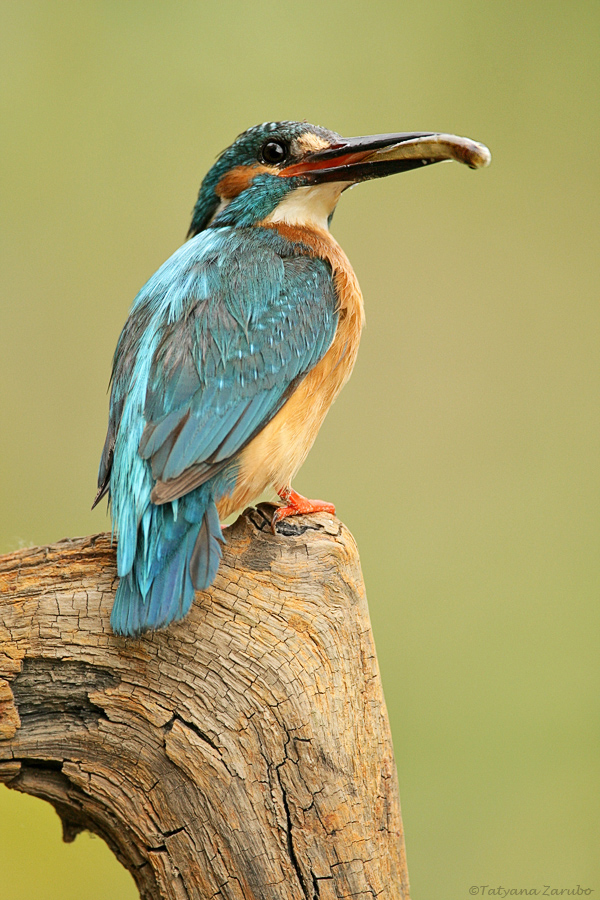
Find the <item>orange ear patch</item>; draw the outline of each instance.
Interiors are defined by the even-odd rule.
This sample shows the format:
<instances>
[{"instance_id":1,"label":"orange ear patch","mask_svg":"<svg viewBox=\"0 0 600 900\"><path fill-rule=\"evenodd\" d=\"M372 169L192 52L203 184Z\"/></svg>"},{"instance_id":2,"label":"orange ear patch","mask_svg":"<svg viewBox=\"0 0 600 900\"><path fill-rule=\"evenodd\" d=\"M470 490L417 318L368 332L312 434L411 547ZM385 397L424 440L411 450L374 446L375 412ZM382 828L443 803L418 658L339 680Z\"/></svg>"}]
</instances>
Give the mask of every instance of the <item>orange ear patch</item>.
<instances>
[{"instance_id":1,"label":"orange ear patch","mask_svg":"<svg viewBox=\"0 0 600 900\"><path fill-rule=\"evenodd\" d=\"M278 170L256 163L250 166L242 165L238 166L232 169L225 174L218 183L215 189L215 193L223 200L232 200L244 191L258 174L279 174Z\"/></svg>"}]
</instances>

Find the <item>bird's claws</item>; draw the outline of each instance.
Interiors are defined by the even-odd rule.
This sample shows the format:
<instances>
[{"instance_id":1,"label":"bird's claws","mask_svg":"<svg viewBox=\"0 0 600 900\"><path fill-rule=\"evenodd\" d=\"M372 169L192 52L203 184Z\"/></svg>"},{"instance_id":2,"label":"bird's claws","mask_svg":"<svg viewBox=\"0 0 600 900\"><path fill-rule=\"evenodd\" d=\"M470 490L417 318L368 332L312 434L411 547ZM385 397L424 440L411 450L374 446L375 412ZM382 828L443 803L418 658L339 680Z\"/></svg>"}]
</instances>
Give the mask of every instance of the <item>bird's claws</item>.
<instances>
[{"instance_id":1,"label":"bird's claws","mask_svg":"<svg viewBox=\"0 0 600 900\"><path fill-rule=\"evenodd\" d=\"M287 487L278 492L279 497L288 505L277 508L272 516L271 525L272 534L276 534L276 529L277 523L290 516L310 514L320 512L326 512L335 516L336 510L334 504L325 501L309 499L299 494L290 487Z\"/></svg>"}]
</instances>

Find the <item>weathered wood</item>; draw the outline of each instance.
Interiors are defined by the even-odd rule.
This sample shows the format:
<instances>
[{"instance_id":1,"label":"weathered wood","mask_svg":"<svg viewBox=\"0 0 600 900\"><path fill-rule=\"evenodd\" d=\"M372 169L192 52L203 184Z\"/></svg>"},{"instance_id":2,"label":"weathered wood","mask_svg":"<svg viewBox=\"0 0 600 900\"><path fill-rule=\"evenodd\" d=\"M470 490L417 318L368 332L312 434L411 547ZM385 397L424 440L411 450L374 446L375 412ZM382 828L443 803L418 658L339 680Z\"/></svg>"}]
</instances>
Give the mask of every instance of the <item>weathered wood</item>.
<instances>
[{"instance_id":1,"label":"weathered wood","mask_svg":"<svg viewBox=\"0 0 600 900\"><path fill-rule=\"evenodd\" d=\"M264 510L247 510L228 531L223 561L211 591L200 594L185 621L137 640L117 637L110 632L109 617L116 582L115 553L107 535L63 541L52 546L19 551L0 559L0 778L10 787L49 800L62 818L65 841L87 828L104 838L135 879L142 898L248 900L332 900L336 898L408 898L408 884L393 753L357 551L350 533L327 514L283 523L277 536L271 535Z\"/></svg>"}]
</instances>

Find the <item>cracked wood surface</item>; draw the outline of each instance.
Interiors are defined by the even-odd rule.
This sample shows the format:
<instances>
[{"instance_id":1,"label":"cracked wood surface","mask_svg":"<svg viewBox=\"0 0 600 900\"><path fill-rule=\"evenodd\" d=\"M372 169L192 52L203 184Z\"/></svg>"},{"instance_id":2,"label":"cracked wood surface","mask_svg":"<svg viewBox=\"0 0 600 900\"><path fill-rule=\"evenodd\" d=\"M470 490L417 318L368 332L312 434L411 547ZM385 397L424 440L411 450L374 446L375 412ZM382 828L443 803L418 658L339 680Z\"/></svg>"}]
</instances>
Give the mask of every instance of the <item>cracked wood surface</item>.
<instances>
[{"instance_id":1,"label":"cracked wood surface","mask_svg":"<svg viewBox=\"0 0 600 900\"><path fill-rule=\"evenodd\" d=\"M199 593L185 621L138 639L118 637L110 632L109 617L116 581L115 550L106 534L16 552L0 558L0 779L10 787L49 800L62 818L65 841L87 828L101 836L132 873L142 898L177 900L332 900L375 897L408 900L408 885L394 759L357 550L351 535L339 521L326 514L282 522L277 535L270 534L267 509L248 510L229 529L222 563L211 591Z\"/></svg>"}]
</instances>

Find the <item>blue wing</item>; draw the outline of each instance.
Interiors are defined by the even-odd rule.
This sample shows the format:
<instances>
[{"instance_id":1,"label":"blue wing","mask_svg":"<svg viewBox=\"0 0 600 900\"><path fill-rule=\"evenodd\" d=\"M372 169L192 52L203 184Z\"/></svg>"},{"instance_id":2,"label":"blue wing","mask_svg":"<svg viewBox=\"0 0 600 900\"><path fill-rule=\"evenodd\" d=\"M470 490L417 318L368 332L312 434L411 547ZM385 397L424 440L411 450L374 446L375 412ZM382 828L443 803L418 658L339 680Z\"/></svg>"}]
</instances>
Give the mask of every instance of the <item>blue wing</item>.
<instances>
[{"instance_id":1,"label":"blue wing","mask_svg":"<svg viewBox=\"0 0 600 900\"><path fill-rule=\"evenodd\" d=\"M196 285L191 288L186 279L186 288L194 297L194 302L180 317L164 326L150 369L144 412L146 424L139 447L140 456L150 462L155 486L151 495L154 503L163 503L186 494L219 473L278 412L298 383L325 353L333 339L337 323L336 299L329 266L321 260L297 253L292 256L290 245L269 231L250 229L244 234L230 232L219 253L205 261L195 274Z\"/></svg>"}]
</instances>

